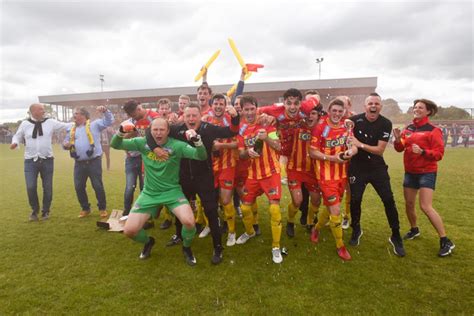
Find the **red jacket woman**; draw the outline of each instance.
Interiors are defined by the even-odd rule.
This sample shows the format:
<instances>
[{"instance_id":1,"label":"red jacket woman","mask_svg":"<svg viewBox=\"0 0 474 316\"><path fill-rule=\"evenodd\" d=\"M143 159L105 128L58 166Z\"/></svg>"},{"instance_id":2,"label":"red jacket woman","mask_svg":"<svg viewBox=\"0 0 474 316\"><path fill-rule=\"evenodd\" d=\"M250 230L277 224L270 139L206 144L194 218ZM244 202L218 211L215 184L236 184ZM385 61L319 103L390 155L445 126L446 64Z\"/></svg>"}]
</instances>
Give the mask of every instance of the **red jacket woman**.
<instances>
[{"instance_id":1,"label":"red jacket woman","mask_svg":"<svg viewBox=\"0 0 474 316\"><path fill-rule=\"evenodd\" d=\"M419 191L419 201L420 207L436 230L440 238L440 248L438 255L442 257L450 254L456 246L447 237L442 219L432 205L433 195L435 187L437 172L437 161L442 159L444 152L444 146L441 130L433 125L429 121L429 117L437 113L437 105L432 101L425 99L414 100L414 107L413 111L414 117L413 123L407 126L402 132L397 128L392 131L395 138L394 147L399 152L404 151L404 158L405 174L403 183L406 206L406 212L411 228L404 238L410 240L420 236L420 231L417 225L417 218L415 210L416 197Z\"/></svg>"},{"instance_id":2,"label":"red jacket woman","mask_svg":"<svg viewBox=\"0 0 474 316\"><path fill-rule=\"evenodd\" d=\"M441 129L430 123L428 116L420 118L415 118L412 123L405 128L401 134L400 141L393 144L398 153L404 151L404 164L406 172L417 174L431 172L437 172L437 161L441 160L444 154L444 144ZM413 144L418 145L414 147L423 149L421 153L413 153Z\"/></svg>"}]
</instances>

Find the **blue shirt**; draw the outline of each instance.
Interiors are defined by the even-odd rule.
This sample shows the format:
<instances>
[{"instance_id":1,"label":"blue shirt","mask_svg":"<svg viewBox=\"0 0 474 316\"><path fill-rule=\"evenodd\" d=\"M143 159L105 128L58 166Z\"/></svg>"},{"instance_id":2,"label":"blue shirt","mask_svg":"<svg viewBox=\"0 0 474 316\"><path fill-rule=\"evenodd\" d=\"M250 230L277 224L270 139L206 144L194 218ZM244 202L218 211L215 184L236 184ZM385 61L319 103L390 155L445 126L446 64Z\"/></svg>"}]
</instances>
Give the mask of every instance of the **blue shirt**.
<instances>
[{"instance_id":1,"label":"blue shirt","mask_svg":"<svg viewBox=\"0 0 474 316\"><path fill-rule=\"evenodd\" d=\"M97 119L90 123L90 128L94 141L95 148L93 154L89 157L86 152L90 149L90 144L87 136L85 124L84 125L76 126L75 137L75 147L78 158L75 160L81 161L90 160L98 157L102 155L101 139L100 135L102 130L112 125L114 117L112 113L107 110L104 114L104 118L100 119ZM70 138L70 127L68 133L65 139L66 142L69 142Z\"/></svg>"}]
</instances>

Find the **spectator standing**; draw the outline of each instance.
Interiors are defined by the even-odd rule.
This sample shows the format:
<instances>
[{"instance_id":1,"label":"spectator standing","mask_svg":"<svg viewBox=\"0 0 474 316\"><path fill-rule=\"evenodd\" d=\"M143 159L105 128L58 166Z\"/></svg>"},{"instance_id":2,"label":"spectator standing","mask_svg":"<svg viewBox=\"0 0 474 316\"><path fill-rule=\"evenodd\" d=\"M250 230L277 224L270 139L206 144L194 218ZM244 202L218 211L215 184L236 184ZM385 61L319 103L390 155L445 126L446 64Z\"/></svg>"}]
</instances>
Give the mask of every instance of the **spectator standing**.
<instances>
[{"instance_id":1,"label":"spectator standing","mask_svg":"<svg viewBox=\"0 0 474 316\"><path fill-rule=\"evenodd\" d=\"M419 202L422 210L428 218L440 237L440 249L438 255L442 257L449 255L456 246L447 238L443 222L440 216L433 207L432 204L437 174L437 162L442 159L444 153L444 149L441 130L433 125L429 122L429 117L436 114L437 110L437 105L432 101L425 99L414 100L414 118L413 123L409 125L401 132L400 129L394 129L395 143L395 149L399 152L404 152L404 160L405 174L403 183L406 206L406 212L411 228L404 238L410 240L418 237L420 233L417 223L415 208L416 197L419 192Z\"/></svg>"},{"instance_id":2,"label":"spectator standing","mask_svg":"<svg viewBox=\"0 0 474 316\"><path fill-rule=\"evenodd\" d=\"M21 123L16 133L13 137L10 149L15 149L21 142L25 141L24 166L24 171L28 198L30 206L32 210L29 221L37 221L40 206L37 191L37 180L39 174L41 178L43 189L42 220L47 220L49 217L50 209L52 201L54 161L52 146L52 139L54 132L65 129L72 124L60 122L54 119L44 118L45 109L43 104L35 103L29 107L30 118Z\"/></svg>"},{"instance_id":3,"label":"spectator standing","mask_svg":"<svg viewBox=\"0 0 474 316\"><path fill-rule=\"evenodd\" d=\"M102 169L101 158L103 153L100 140L100 133L109 126L113 125L113 114L104 106L99 106L96 110L105 116L101 119L97 119L91 122L89 111L84 107L75 109L73 116L74 122L63 144L64 148L70 151L70 156L75 160L74 171L74 182L77 198L82 209L78 217L82 218L90 215L91 209L86 190L87 179L90 178L92 186L96 195L100 217L105 218L109 215L106 210L106 199L105 192L102 180Z\"/></svg>"}]
</instances>

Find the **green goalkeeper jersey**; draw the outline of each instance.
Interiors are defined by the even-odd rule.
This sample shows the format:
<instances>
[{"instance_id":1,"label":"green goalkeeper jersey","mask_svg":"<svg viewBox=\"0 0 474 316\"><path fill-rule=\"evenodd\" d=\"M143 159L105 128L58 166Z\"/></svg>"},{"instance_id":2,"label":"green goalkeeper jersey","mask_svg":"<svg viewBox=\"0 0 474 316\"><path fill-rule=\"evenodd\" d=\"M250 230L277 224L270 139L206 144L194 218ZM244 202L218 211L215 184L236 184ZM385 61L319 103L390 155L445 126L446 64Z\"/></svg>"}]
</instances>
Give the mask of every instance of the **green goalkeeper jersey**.
<instances>
[{"instance_id":1,"label":"green goalkeeper jersey","mask_svg":"<svg viewBox=\"0 0 474 316\"><path fill-rule=\"evenodd\" d=\"M112 148L130 151L139 151L141 154L145 169L145 179L143 193L154 196L153 195L177 189L182 190L179 181L180 159L184 158L200 160L207 160L207 154L204 146L193 147L186 143L169 137L167 143L160 147L169 153L169 158L166 160L160 159L149 148L144 137L140 137L129 139L124 139L118 135L114 135L110 145Z\"/></svg>"}]
</instances>

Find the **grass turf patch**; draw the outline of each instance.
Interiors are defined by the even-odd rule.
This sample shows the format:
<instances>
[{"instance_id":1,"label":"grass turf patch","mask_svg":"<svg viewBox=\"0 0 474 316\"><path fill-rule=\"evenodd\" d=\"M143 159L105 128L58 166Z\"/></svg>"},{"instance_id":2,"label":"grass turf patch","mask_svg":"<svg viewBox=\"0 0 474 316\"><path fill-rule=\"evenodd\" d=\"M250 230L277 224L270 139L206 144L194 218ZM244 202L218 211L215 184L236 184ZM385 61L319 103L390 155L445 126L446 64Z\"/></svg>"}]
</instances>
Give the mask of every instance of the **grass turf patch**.
<instances>
[{"instance_id":1,"label":"grass turf patch","mask_svg":"<svg viewBox=\"0 0 474 316\"><path fill-rule=\"evenodd\" d=\"M345 263L337 257L334 240L329 229L322 229L320 243L315 246L309 242L309 236L304 227L296 224L296 236L290 240L285 234L286 208L290 200L287 189L282 200L283 222L282 244L289 252L280 266L271 262L271 235L266 199L259 199L262 236L253 238L246 244L225 248L223 263L215 267L209 262L212 255L211 237L194 239L193 250L199 264L193 268L186 265L180 247L164 247L175 229L161 230L157 227L147 232L158 239L150 259L141 262L138 258L142 246L117 233L109 233L94 227L98 217L95 197L89 183L88 191L93 210L91 217L77 219L80 209L73 186L73 160L56 146L53 202L50 221L30 223L23 170L22 150L10 151L7 145L0 145L1 176L0 297L0 314L196 314L298 314L474 314L472 281L474 277L472 228L474 221L470 210L473 204L473 150L464 148L448 149L439 169L437 187L434 197L434 206L443 218L448 235L457 244L453 255L447 258L438 258L439 241L435 231L425 216L418 210L421 237L405 243L406 258L396 258L388 241L390 232L381 202L371 186L367 189L362 208L362 225L364 232L359 248L347 246L354 260ZM109 209L122 207L125 182L123 152L112 150L112 166L110 171L102 171ZM399 212L402 234L410 229L404 211L402 187L403 169L402 156L389 148L385 155ZM238 236L244 230L239 218L236 223ZM346 244L351 234L349 229L344 236Z\"/></svg>"}]
</instances>

